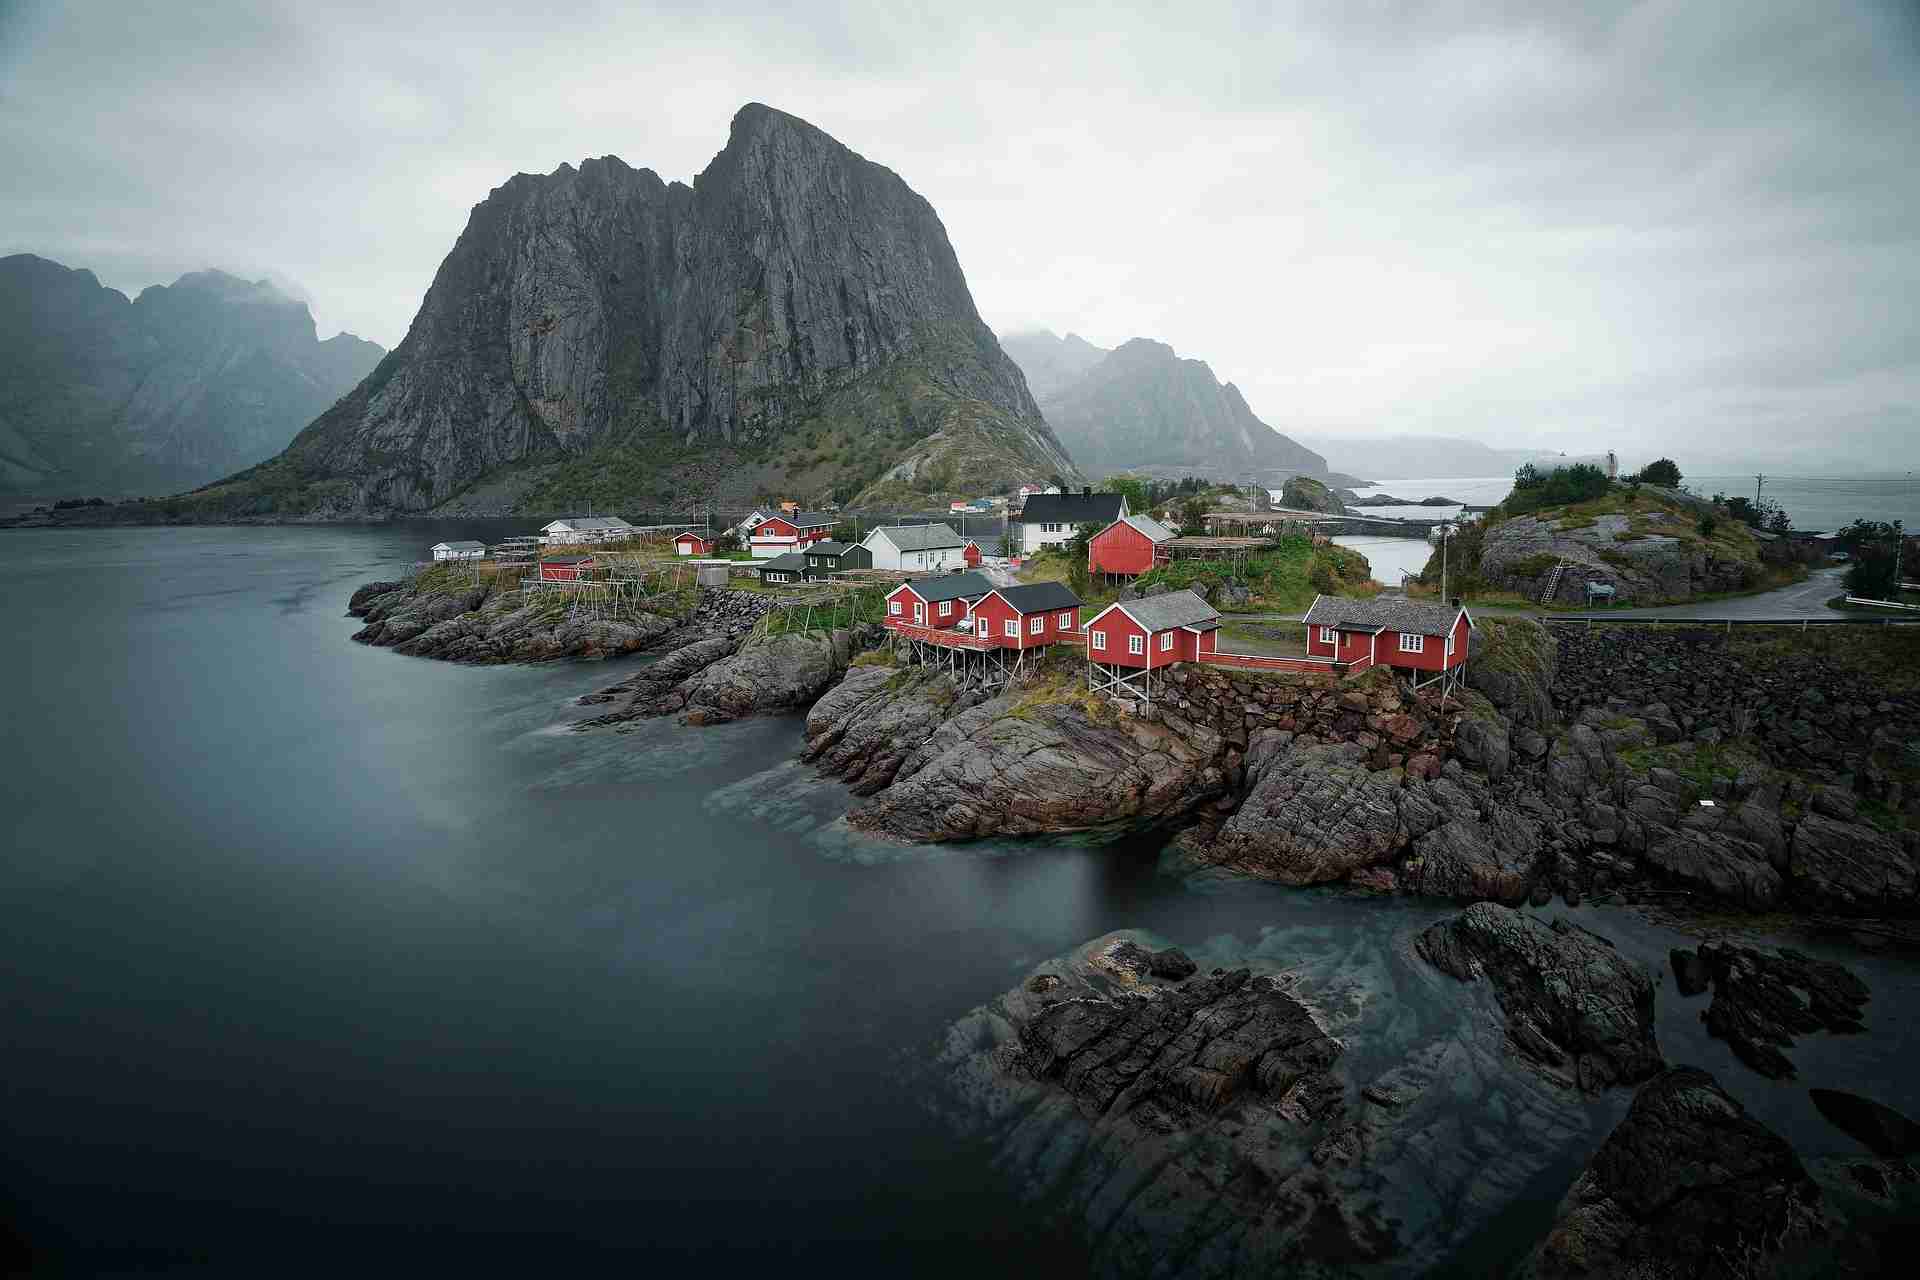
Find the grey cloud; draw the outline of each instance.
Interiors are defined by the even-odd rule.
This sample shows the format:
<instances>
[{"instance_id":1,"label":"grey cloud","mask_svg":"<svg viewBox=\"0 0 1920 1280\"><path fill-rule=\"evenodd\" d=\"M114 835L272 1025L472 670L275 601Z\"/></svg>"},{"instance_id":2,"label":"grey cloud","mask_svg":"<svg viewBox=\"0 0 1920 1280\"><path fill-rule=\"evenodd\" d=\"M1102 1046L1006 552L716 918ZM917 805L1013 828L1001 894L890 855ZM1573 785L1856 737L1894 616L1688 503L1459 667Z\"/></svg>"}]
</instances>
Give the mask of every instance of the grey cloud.
<instances>
[{"instance_id":1,"label":"grey cloud","mask_svg":"<svg viewBox=\"0 0 1920 1280\"><path fill-rule=\"evenodd\" d=\"M298 281L323 323L394 344L473 204L510 175L606 153L685 181L720 148L732 110L756 99L799 113L903 176L941 210L987 320L1003 331L1043 325L1110 345L1145 334L1209 361L1270 423L1307 433L1426 432L1579 450L1601 436L1628 452L1685 437L1710 453L1814 451L1874 464L1913 435L1920 396L1920 174L1911 121L1920 118L1920 20L1911 4L1785 0L1187 5L1152 19L1101 8L590 4L563 21L528 5L473 6L457 17L395 0L384 4L0 5L0 252L30 251L86 267L128 291L208 264Z\"/></svg>"}]
</instances>

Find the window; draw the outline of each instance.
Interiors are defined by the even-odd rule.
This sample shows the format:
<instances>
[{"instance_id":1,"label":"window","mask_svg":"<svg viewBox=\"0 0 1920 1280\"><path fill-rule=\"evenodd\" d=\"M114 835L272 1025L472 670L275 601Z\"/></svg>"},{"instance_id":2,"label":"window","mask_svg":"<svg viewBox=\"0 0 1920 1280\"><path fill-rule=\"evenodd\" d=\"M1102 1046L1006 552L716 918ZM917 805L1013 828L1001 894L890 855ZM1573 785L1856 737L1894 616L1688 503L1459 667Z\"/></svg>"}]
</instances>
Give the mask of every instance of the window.
<instances>
[{"instance_id":1,"label":"window","mask_svg":"<svg viewBox=\"0 0 1920 1280\"><path fill-rule=\"evenodd\" d=\"M1094 650L1105 650L1107 646L1106 642L1107 638L1104 632L1096 631L1091 631L1091 645Z\"/></svg>"},{"instance_id":2,"label":"window","mask_svg":"<svg viewBox=\"0 0 1920 1280\"><path fill-rule=\"evenodd\" d=\"M1058 615L1057 622L1057 626L1063 630L1071 630L1073 625L1072 616L1071 612L1063 612Z\"/></svg>"},{"instance_id":3,"label":"window","mask_svg":"<svg viewBox=\"0 0 1920 1280\"><path fill-rule=\"evenodd\" d=\"M1045 620L1044 615L1037 615L1030 619L1029 624L1029 633L1037 635L1043 631Z\"/></svg>"},{"instance_id":4,"label":"window","mask_svg":"<svg viewBox=\"0 0 1920 1280\"><path fill-rule=\"evenodd\" d=\"M1142 636L1136 634L1129 636L1129 654L1138 655L1145 653L1145 644Z\"/></svg>"},{"instance_id":5,"label":"window","mask_svg":"<svg viewBox=\"0 0 1920 1280\"><path fill-rule=\"evenodd\" d=\"M1454 651L1454 638L1451 633L1446 637L1445 656L1450 658Z\"/></svg>"},{"instance_id":6,"label":"window","mask_svg":"<svg viewBox=\"0 0 1920 1280\"><path fill-rule=\"evenodd\" d=\"M1400 633L1399 648L1402 653L1423 653L1425 636L1417 634Z\"/></svg>"},{"instance_id":7,"label":"window","mask_svg":"<svg viewBox=\"0 0 1920 1280\"><path fill-rule=\"evenodd\" d=\"M1168 652L1173 648L1174 634L1170 631L1160 635L1160 640L1159 647L1162 652Z\"/></svg>"},{"instance_id":8,"label":"window","mask_svg":"<svg viewBox=\"0 0 1920 1280\"><path fill-rule=\"evenodd\" d=\"M1018 624L1017 619L1006 619L1003 624L1003 631L1006 638L1018 638Z\"/></svg>"},{"instance_id":9,"label":"window","mask_svg":"<svg viewBox=\"0 0 1920 1280\"><path fill-rule=\"evenodd\" d=\"M894 616L898 616L902 613L901 602L897 600L889 601L889 613Z\"/></svg>"},{"instance_id":10,"label":"window","mask_svg":"<svg viewBox=\"0 0 1920 1280\"><path fill-rule=\"evenodd\" d=\"M950 616L952 611L952 601L940 601L939 612L940 616L945 617Z\"/></svg>"},{"instance_id":11,"label":"window","mask_svg":"<svg viewBox=\"0 0 1920 1280\"><path fill-rule=\"evenodd\" d=\"M1320 643L1331 646L1337 645L1336 633L1333 627L1323 626L1320 629Z\"/></svg>"}]
</instances>

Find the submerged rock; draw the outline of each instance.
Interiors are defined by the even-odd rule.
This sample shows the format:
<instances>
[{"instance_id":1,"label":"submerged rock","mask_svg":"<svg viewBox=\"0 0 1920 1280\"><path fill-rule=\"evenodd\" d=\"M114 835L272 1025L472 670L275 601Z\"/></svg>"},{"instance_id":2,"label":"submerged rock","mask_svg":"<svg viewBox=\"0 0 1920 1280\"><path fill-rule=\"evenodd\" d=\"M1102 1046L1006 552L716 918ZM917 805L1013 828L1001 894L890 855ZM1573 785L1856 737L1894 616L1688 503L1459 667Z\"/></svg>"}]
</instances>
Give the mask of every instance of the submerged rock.
<instances>
[{"instance_id":1,"label":"submerged rock","mask_svg":"<svg viewBox=\"0 0 1920 1280\"><path fill-rule=\"evenodd\" d=\"M1642 1087L1625 1119L1606 1140L1559 1206L1554 1225L1520 1271L1531 1280L1600 1276L1737 1278L1759 1274L1820 1230L1821 1198L1818 1187L1785 1141L1755 1120L1704 1071L1675 1066Z\"/></svg>"},{"instance_id":2,"label":"submerged rock","mask_svg":"<svg viewBox=\"0 0 1920 1280\"><path fill-rule=\"evenodd\" d=\"M1590 1093L1647 1079L1663 1066L1653 1026L1654 987L1648 974L1599 936L1558 919L1551 925L1531 915L1490 903L1479 903L1452 919L1431 926L1416 938L1416 950L1439 970L1465 982L1488 978L1506 1016L1509 1041L1547 1074Z\"/></svg>"},{"instance_id":3,"label":"submerged rock","mask_svg":"<svg viewBox=\"0 0 1920 1280\"><path fill-rule=\"evenodd\" d=\"M1824 1117L1881 1157L1898 1158L1920 1155L1920 1125L1894 1109L1855 1094L1836 1090L1816 1088L1808 1090L1810 1098Z\"/></svg>"},{"instance_id":4,"label":"submerged rock","mask_svg":"<svg viewBox=\"0 0 1920 1280\"><path fill-rule=\"evenodd\" d=\"M1727 1042L1744 1063L1770 1078L1792 1078L1795 1069L1782 1050L1792 1047L1795 1036L1822 1030L1839 1033L1863 1031L1861 1018L1869 993L1865 983L1841 965L1814 959L1786 948L1773 955L1728 943L1705 943L1698 954L1713 982L1716 995L1703 1017L1710 1034Z\"/></svg>"}]
</instances>

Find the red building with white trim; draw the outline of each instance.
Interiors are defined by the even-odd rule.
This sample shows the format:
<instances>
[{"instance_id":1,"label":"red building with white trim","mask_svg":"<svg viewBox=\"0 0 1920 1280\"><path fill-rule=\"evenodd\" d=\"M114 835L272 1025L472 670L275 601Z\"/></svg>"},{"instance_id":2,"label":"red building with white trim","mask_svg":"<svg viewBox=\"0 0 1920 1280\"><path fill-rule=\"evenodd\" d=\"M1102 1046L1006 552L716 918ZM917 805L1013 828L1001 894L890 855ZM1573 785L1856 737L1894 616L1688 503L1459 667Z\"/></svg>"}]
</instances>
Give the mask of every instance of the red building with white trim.
<instances>
[{"instance_id":1,"label":"red building with white trim","mask_svg":"<svg viewBox=\"0 0 1920 1280\"><path fill-rule=\"evenodd\" d=\"M983 554L975 541L969 539L965 544L962 554L964 562L969 569L978 568L983 558Z\"/></svg>"},{"instance_id":2,"label":"red building with white trim","mask_svg":"<svg viewBox=\"0 0 1920 1280\"><path fill-rule=\"evenodd\" d=\"M691 556L707 556L712 554L715 548L715 540L690 530L678 534L673 541L676 554Z\"/></svg>"},{"instance_id":3,"label":"red building with white trim","mask_svg":"<svg viewBox=\"0 0 1920 1280\"><path fill-rule=\"evenodd\" d=\"M1440 675L1456 673L1467 661L1473 622L1465 607L1400 599L1357 600L1318 595L1304 618L1308 628L1307 650L1310 657L1350 662L1366 659L1372 664L1386 664L1412 673L1416 688L1422 683L1421 673Z\"/></svg>"},{"instance_id":4,"label":"red building with white trim","mask_svg":"<svg viewBox=\"0 0 1920 1280\"><path fill-rule=\"evenodd\" d=\"M1184 590L1110 605L1085 624L1090 691L1136 699L1151 706L1152 672L1179 662L1204 661L1216 651L1221 615L1191 590Z\"/></svg>"},{"instance_id":5,"label":"red building with white trim","mask_svg":"<svg viewBox=\"0 0 1920 1280\"><path fill-rule=\"evenodd\" d=\"M943 630L971 629L970 612L972 605L993 590L993 584L979 573L966 572L920 579L901 584L886 596L887 611L882 623L896 630L922 629Z\"/></svg>"},{"instance_id":6,"label":"red building with white trim","mask_svg":"<svg viewBox=\"0 0 1920 1280\"><path fill-rule=\"evenodd\" d=\"M1178 535L1146 515L1127 515L1113 522L1090 539L1088 546L1088 571L1112 577L1135 577L1148 572L1167 559L1163 547Z\"/></svg>"},{"instance_id":7,"label":"red building with white trim","mask_svg":"<svg viewBox=\"0 0 1920 1280\"><path fill-rule=\"evenodd\" d=\"M752 554L757 558L766 558L801 550L813 543L830 539L839 520L837 514L825 512L783 512L768 516L752 529L749 540Z\"/></svg>"},{"instance_id":8,"label":"red building with white trim","mask_svg":"<svg viewBox=\"0 0 1920 1280\"><path fill-rule=\"evenodd\" d=\"M975 637L993 641L1001 649L1023 650L1046 647L1062 639L1079 639L1080 598L1069 588L1060 582L1044 582L1012 587L997 587L972 605L971 616Z\"/></svg>"}]
</instances>

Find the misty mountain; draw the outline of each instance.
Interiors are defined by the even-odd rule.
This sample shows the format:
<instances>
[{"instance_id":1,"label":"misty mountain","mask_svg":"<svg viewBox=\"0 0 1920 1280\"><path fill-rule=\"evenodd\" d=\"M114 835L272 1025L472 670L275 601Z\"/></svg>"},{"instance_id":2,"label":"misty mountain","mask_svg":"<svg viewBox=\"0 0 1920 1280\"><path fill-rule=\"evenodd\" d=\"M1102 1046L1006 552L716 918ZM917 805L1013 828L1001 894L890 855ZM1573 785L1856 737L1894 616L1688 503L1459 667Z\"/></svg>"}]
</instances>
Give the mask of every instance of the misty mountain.
<instances>
[{"instance_id":1,"label":"misty mountain","mask_svg":"<svg viewBox=\"0 0 1920 1280\"><path fill-rule=\"evenodd\" d=\"M1068 387L1107 356L1110 351L1095 346L1076 334L1070 333L1062 339L1047 330L1004 336L1001 340L1002 347L1021 368L1034 397L1042 404Z\"/></svg>"},{"instance_id":2,"label":"misty mountain","mask_svg":"<svg viewBox=\"0 0 1920 1280\"><path fill-rule=\"evenodd\" d=\"M748 497L758 490L804 498L908 499L960 488L977 493L1074 470L1011 361L982 322L939 217L897 176L793 116L753 103L735 115L727 145L689 187L609 156L509 180L480 203L441 266L404 340L356 390L303 431L282 458L198 496L202 508L348 513L431 509L486 478L489 491L527 508L588 500L607 505L699 496Z\"/></svg>"},{"instance_id":3,"label":"misty mountain","mask_svg":"<svg viewBox=\"0 0 1920 1280\"><path fill-rule=\"evenodd\" d=\"M186 489L270 457L367 374L385 352L347 333L319 342L307 303L289 297L266 281L250 282L213 270L190 273L169 286L152 286L133 299L101 285L93 274L27 254L0 259L0 489L56 496L165 493Z\"/></svg>"},{"instance_id":4,"label":"misty mountain","mask_svg":"<svg viewBox=\"0 0 1920 1280\"><path fill-rule=\"evenodd\" d=\"M1045 332L1011 336L1006 347L1027 372L1046 417L1067 449L1090 475L1129 470L1208 477L1239 482L1257 479L1275 482L1294 472L1325 473L1326 460L1275 430L1254 415L1234 384L1220 384L1205 361L1181 358L1166 344L1138 337L1107 353L1072 334L1063 340Z\"/></svg>"},{"instance_id":5,"label":"misty mountain","mask_svg":"<svg viewBox=\"0 0 1920 1280\"><path fill-rule=\"evenodd\" d=\"M1512 474L1522 463L1561 459L1559 454L1540 449L1499 449L1467 438L1394 434L1374 436L1302 436L1303 440L1325 455L1331 468L1371 479L1500 477Z\"/></svg>"}]
</instances>

